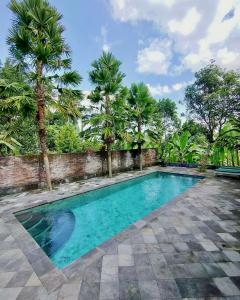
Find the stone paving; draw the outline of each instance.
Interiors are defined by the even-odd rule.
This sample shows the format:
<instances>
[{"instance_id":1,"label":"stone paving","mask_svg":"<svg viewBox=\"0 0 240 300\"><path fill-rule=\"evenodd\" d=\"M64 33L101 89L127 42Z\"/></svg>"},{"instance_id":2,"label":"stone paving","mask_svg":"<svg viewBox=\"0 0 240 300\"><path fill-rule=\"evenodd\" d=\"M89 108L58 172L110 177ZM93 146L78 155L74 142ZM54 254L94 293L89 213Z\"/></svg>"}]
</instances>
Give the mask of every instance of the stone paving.
<instances>
[{"instance_id":1,"label":"stone paving","mask_svg":"<svg viewBox=\"0 0 240 300\"><path fill-rule=\"evenodd\" d=\"M0 204L0 299L37 300L49 299L74 300L99 300L158 299L240 299L240 181L223 178L214 178L210 171L206 177L197 184L171 202L153 212L143 219L135 223L119 234L62 270L57 270L47 257L14 217L13 212L32 206L52 201L133 177L139 176L140 172L128 172L116 176L112 179L98 178L62 185L52 192L41 192L37 191L2 197ZM145 170L142 174L157 170L180 173L199 174L196 170L180 168L163 168L156 167Z\"/></svg>"}]
</instances>

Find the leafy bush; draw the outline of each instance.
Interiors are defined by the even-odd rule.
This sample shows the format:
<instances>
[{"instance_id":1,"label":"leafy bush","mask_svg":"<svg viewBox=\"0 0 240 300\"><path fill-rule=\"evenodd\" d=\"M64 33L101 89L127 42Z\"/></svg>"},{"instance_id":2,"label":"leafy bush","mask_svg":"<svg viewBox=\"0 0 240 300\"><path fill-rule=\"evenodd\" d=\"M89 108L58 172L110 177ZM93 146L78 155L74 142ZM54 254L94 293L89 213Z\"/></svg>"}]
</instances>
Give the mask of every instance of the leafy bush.
<instances>
[{"instance_id":1,"label":"leafy bush","mask_svg":"<svg viewBox=\"0 0 240 300\"><path fill-rule=\"evenodd\" d=\"M55 142L57 152L62 153L67 153L76 152L80 151L80 141L77 130L76 129L74 125L70 124L67 124L61 127L56 135Z\"/></svg>"}]
</instances>

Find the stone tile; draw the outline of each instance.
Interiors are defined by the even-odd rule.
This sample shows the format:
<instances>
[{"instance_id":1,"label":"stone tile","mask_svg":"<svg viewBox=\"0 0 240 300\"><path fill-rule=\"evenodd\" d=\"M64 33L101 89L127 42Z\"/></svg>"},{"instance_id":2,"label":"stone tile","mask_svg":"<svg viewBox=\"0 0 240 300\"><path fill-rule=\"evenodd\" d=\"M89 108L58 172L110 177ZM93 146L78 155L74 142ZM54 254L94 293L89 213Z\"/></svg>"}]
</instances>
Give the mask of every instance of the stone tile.
<instances>
[{"instance_id":1,"label":"stone tile","mask_svg":"<svg viewBox=\"0 0 240 300\"><path fill-rule=\"evenodd\" d=\"M181 238L180 241L187 242L197 241L194 235L192 234L184 234L180 236L182 237Z\"/></svg>"},{"instance_id":2,"label":"stone tile","mask_svg":"<svg viewBox=\"0 0 240 300\"><path fill-rule=\"evenodd\" d=\"M209 277L208 273L207 272L202 265L203 264L197 263L192 263L190 264L185 264L185 268L188 270L191 275L192 278L205 278Z\"/></svg>"},{"instance_id":3,"label":"stone tile","mask_svg":"<svg viewBox=\"0 0 240 300\"><path fill-rule=\"evenodd\" d=\"M176 242L175 241L174 246L176 250L176 251L180 252L184 252L189 251L189 247L188 247L187 243L183 242Z\"/></svg>"},{"instance_id":4,"label":"stone tile","mask_svg":"<svg viewBox=\"0 0 240 300\"><path fill-rule=\"evenodd\" d=\"M58 300L78 300L79 294L80 292L81 282L78 284L63 284L59 292L58 296Z\"/></svg>"},{"instance_id":5,"label":"stone tile","mask_svg":"<svg viewBox=\"0 0 240 300\"><path fill-rule=\"evenodd\" d=\"M143 244L133 244L132 246L133 254L143 254L148 252L147 249L147 245Z\"/></svg>"},{"instance_id":6,"label":"stone tile","mask_svg":"<svg viewBox=\"0 0 240 300\"><path fill-rule=\"evenodd\" d=\"M172 279L173 277L172 272L171 272L169 267L167 265L161 264L155 264L157 265L153 265L152 268L154 274L157 279Z\"/></svg>"},{"instance_id":7,"label":"stone tile","mask_svg":"<svg viewBox=\"0 0 240 300\"><path fill-rule=\"evenodd\" d=\"M132 251L133 253L131 245L121 244L118 246L118 254L123 255L132 255Z\"/></svg>"},{"instance_id":8,"label":"stone tile","mask_svg":"<svg viewBox=\"0 0 240 300\"><path fill-rule=\"evenodd\" d=\"M103 255L102 268L106 268L117 267L118 265L118 255L105 255L104 257Z\"/></svg>"},{"instance_id":9,"label":"stone tile","mask_svg":"<svg viewBox=\"0 0 240 300\"><path fill-rule=\"evenodd\" d=\"M200 241L201 246L207 251L217 251L219 250L217 246L210 240L206 240L204 241Z\"/></svg>"},{"instance_id":10,"label":"stone tile","mask_svg":"<svg viewBox=\"0 0 240 300\"><path fill-rule=\"evenodd\" d=\"M240 276L240 270L234 263L230 262L225 262L227 263L218 263L218 264L228 276L232 277L236 276Z\"/></svg>"},{"instance_id":11,"label":"stone tile","mask_svg":"<svg viewBox=\"0 0 240 300\"><path fill-rule=\"evenodd\" d=\"M160 243L170 243L171 241L168 236L168 234L167 236L164 232L164 234L158 234L155 236L159 244Z\"/></svg>"},{"instance_id":12,"label":"stone tile","mask_svg":"<svg viewBox=\"0 0 240 300\"><path fill-rule=\"evenodd\" d=\"M160 298L160 294L157 282L156 280L150 280L148 281L141 281L139 282L139 286L141 297L142 300L158 299Z\"/></svg>"},{"instance_id":13,"label":"stone tile","mask_svg":"<svg viewBox=\"0 0 240 300\"><path fill-rule=\"evenodd\" d=\"M159 280L157 281L158 285L160 294L160 299L179 299L181 298L181 294L180 293L177 285L175 281L176 280Z\"/></svg>"},{"instance_id":14,"label":"stone tile","mask_svg":"<svg viewBox=\"0 0 240 300\"><path fill-rule=\"evenodd\" d=\"M141 300L140 292L139 290L138 281L120 281L119 284L119 299L122 300Z\"/></svg>"},{"instance_id":15,"label":"stone tile","mask_svg":"<svg viewBox=\"0 0 240 300\"><path fill-rule=\"evenodd\" d=\"M236 286L231 280L231 279L227 277L223 277L221 278L214 278L214 281L219 290L221 291L223 295L228 296L234 296L238 295L240 299L240 291Z\"/></svg>"},{"instance_id":16,"label":"stone tile","mask_svg":"<svg viewBox=\"0 0 240 300\"><path fill-rule=\"evenodd\" d=\"M185 264L176 264L174 265L170 265L170 269L172 274L174 278L191 278L192 276L189 270Z\"/></svg>"},{"instance_id":17,"label":"stone tile","mask_svg":"<svg viewBox=\"0 0 240 300\"><path fill-rule=\"evenodd\" d=\"M172 244L168 243L161 243L159 244L160 248L160 252L171 253L175 252L175 249Z\"/></svg>"},{"instance_id":18,"label":"stone tile","mask_svg":"<svg viewBox=\"0 0 240 300\"><path fill-rule=\"evenodd\" d=\"M217 233L223 233L225 232L223 228L216 222L211 220L205 222L208 226L210 228Z\"/></svg>"},{"instance_id":19,"label":"stone tile","mask_svg":"<svg viewBox=\"0 0 240 300\"><path fill-rule=\"evenodd\" d=\"M208 273L209 277L225 277L226 275L226 274L223 270L219 265L220 264L214 263L204 263L202 264L207 273Z\"/></svg>"},{"instance_id":20,"label":"stone tile","mask_svg":"<svg viewBox=\"0 0 240 300\"><path fill-rule=\"evenodd\" d=\"M230 234L228 233L218 233L218 234L224 241L229 242L237 242L237 239Z\"/></svg>"},{"instance_id":21,"label":"stone tile","mask_svg":"<svg viewBox=\"0 0 240 300\"><path fill-rule=\"evenodd\" d=\"M222 252L224 253L226 257L228 257L230 261L235 262L240 262L240 256L239 252L230 250L226 250Z\"/></svg>"},{"instance_id":22,"label":"stone tile","mask_svg":"<svg viewBox=\"0 0 240 300\"><path fill-rule=\"evenodd\" d=\"M134 235L130 237L131 243L132 244L143 244L144 243L143 236L141 234L137 234L135 235Z\"/></svg>"},{"instance_id":23,"label":"stone tile","mask_svg":"<svg viewBox=\"0 0 240 300\"><path fill-rule=\"evenodd\" d=\"M25 271L23 272L17 272L8 283L6 287L24 287L29 279L31 277L32 273L31 271Z\"/></svg>"},{"instance_id":24,"label":"stone tile","mask_svg":"<svg viewBox=\"0 0 240 300\"><path fill-rule=\"evenodd\" d=\"M148 280L152 280L156 279L155 272L153 272L153 268L149 266L136 266L136 271L138 280L141 281Z\"/></svg>"},{"instance_id":25,"label":"stone tile","mask_svg":"<svg viewBox=\"0 0 240 300\"><path fill-rule=\"evenodd\" d=\"M186 243L188 247L191 251L200 251L204 250L203 246L201 245L200 244L200 243L192 241L190 241Z\"/></svg>"},{"instance_id":26,"label":"stone tile","mask_svg":"<svg viewBox=\"0 0 240 300\"><path fill-rule=\"evenodd\" d=\"M155 236L153 235L143 235L143 237L144 243L151 244L157 243L157 240Z\"/></svg>"},{"instance_id":27,"label":"stone tile","mask_svg":"<svg viewBox=\"0 0 240 300\"><path fill-rule=\"evenodd\" d=\"M2 272L11 272L28 271L32 270L31 266L30 265L20 249L14 250L16 249L12 250L4 251L4 254L0 256L0 268Z\"/></svg>"},{"instance_id":28,"label":"stone tile","mask_svg":"<svg viewBox=\"0 0 240 300\"><path fill-rule=\"evenodd\" d=\"M157 255L158 259L161 255L159 257L159 254L155 255L155 256L151 254L150 255L146 254L138 254L134 255L134 261L136 266L150 266L151 264L150 258L156 257Z\"/></svg>"},{"instance_id":29,"label":"stone tile","mask_svg":"<svg viewBox=\"0 0 240 300\"><path fill-rule=\"evenodd\" d=\"M98 299L103 300L107 299L112 300L118 300L119 298L119 286L118 282L107 282L109 283L102 282L100 285L100 298Z\"/></svg>"},{"instance_id":30,"label":"stone tile","mask_svg":"<svg viewBox=\"0 0 240 300\"><path fill-rule=\"evenodd\" d=\"M101 274L101 269L103 268L96 266L91 266L87 268L84 273L83 280L95 282L100 282ZM105 270L104 267L103 270Z\"/></svg>"},{"instance_id":31,"label":"stone tile","mask_svg":"<svg viewBox=\"0 0 240 300\"><path fill-rule=\"evenodd\" d=\"M17 299L17 297L21 291L23 289L21 288L0 288L0 299L7 300L13 300Z\"/></svg>"},{"instance_id":32,"label":"stone tile","mask_svg":"<svg viewBox=\"0 0 240 300\"><path fill-rule=\"evenodd\" d=\"M118 257L118 266L123 267L129 266L133 266L134 264L134 260L132 255L123 254L119 254Z\"/></svg>"},{"instance_id":33,"label":"stone tile","mask_svg":"<svg viewBox=\"0 0 240 300\"><path fill-rule=\"evenodd\" d=\"M30 277L25 286L40 286L42 285L39 279L35 273L33 273Z\"/></svg>"},{"instance_id":34,"label":"stone tile","mask_svg":"<svg viewBox=\"0 0 240 300\"><path fill-rule=\"evenodd\" d=\"M49 259L45 258L41 259L38 259L34 261L31 262L32 265L35 272L39 277L48 273L49 272L54 270L54 266L53 265L50 261Z\"/></svg>"},{"instance_id":35,"label":"stone tile","mask_svg":"<svg viewBox=\"0 0 240 300\"><path fill-rule=\"evenodd\" d=\"M101 282L117 282L118 280L118 267L113 267L109 268L104 268L102 269L101 278Z\"/></svg>"},{"instance_id":36,"label":"stone tile","mask_svg":"<svg viewBox=\"0 0 240 300\"><path fill-rule=\"evenodd\" d=\"M66 278L59 270L55 269L51 271L44 275L39 278L42 283L48 292L49 293L56 290L56 289L60 287L66 282Z\"/></svg>"},{"instance_id":37,"label":"stone tile","mask_svg":"<svg viewBox=\"0 0 240 300\"><path fill-rule=\"evenodd\" d=\"M38 299L40 300L44 300L48 298L47 296L48 296L45 289L42 287L24 287L21 291L17 298L17 300L34 300Z\"/></svg>"},{"instance_id":38,"label":"stone tile","mask_svg":"<svg viewBox=\"0 0 240 300\"><path fill-rule=\"evenodd\" d=\"M134 267L120 267L118 268L119 276L119 280L122 281L137 281L137 277L136 268Z\"/></svg>"},{"instance_id":39,"label":"stone tile","mask_svg":"<svg viewBox=\"0 0 240 300\"><path fill-rule=\"evenodd\" d=\"M230 278L235 285L240 289L240 275L239 277L235 276L237 277L230 277Z\"/></svg>"},{"instance_id":40,"label":"stone tile","mask_svg":"<svg viewBox=\"0 0 240 300\"><path fill-rule=\"evenodd\" d=\"M100 283L91 282L83 281L81 285L79 297L79 300L87 300L91 299L92 300L99 300L100 290Z\"/></svg>"},{"instance_id":41,"label":"stone tile","mask_svg":"<svg viewBox=\"0 0 240 300\"><path fill-rule=\"evenodd\" d=\"M224 254L223 252L209 252L209 254L212 258L214 263L215 262L228 262L229 260Z\"/></svg>"},{"instance_id":42,"label":"stone tile","mask_svg":"<svg viewBox=\"0 0 240 300\"><path fill-rule=\"evenodd\" d=\"M187 228L182 226L183 227L177 226L176 225L176 229L179 234L190 234L190 232Z\"/></svg>"},{"instance_id":43,"label":"stone tile","mask_svg":"<svg viewBox=\"0 0 240 300\"><path fill-rule=\"evenodd\" d=\"M183 252L181 253L164 253L164 256L168 264L182 264L191 263L195 262L195 258L192 252Z\"/></svg>"},{"instance_id":44,"label":"stone tile","mask_svg":"<svg viewBox=\"0 0 240 300\"><path fill-rule=\"evenodd\" d=\"M99 246L99 248L103 250L106 254L113 255L117 255L118 242L113 238L109 240Z\"/></svg>"},{"instance_id":45,"label":"stone tile","mask_svg":"<svg viewBox=\"0 0 240 300\"><path fill-rule=\"evenodd\" d=\"M176 282L179 289L180 293L183 298L193 298L206 297L204 296L211 297L218 297L222 296L222 294L213 281L206 279L200 278L202 279L194 279L190 278L192 279L176 279Z\"/></svg>"},{"instance_id":46,"label":"stone tile","mask_svg":"<svg viewBox=\"0 0 240 300\"><path fill-rule=\"evenodd\" d=\"M144 244L146 245L147 253L151 254L154 253L158 253L162 251L161 248L160 244L155 244L151 243L153 244Z\"/></svg>"},{"instance_id":47,"label":"stone tile","mask_svg":"<svg viewBox=\"0 0 240 300\"><path fill-rule=\"evenodd\" d=\"M0 273L0 288L4 288L16 273L14 272L2 272L4 273Z\"/></svg>"},{"instance_id":48,"label":"stone tile","mask_svg":"<svg viewBox=\"0 0 240 300\"><path fill-rule=\"evenodd\" d=\"M194 261L196 262L203 263L210 263L215 261L212 255L212 252L202 251L194 251L193 253L194 257Z\"/></svg>"}]
</instances>

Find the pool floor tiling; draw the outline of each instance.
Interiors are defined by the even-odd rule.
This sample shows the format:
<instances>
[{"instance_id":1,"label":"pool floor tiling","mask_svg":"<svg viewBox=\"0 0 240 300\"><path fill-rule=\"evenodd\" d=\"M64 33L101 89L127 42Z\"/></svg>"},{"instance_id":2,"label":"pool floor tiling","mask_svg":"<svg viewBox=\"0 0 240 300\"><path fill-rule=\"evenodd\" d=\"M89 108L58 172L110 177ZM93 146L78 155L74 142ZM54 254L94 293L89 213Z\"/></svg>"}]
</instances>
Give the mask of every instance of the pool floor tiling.
<instances>
[{"instance_id":1,"label":"pool floor tiling","mask_svg":"<svg viewBox=\"0 0 240 300\"><path fill-rule=\"evenodd\" d=\"M152 167L145 170L141 173L134 171L119 174L110 179L106 178L95 178L84 181L61 185L52 192L44 191L27 192L22 194L5 196L0 199L0 299L8 300L55 299L77 300L146 299L230 299L235 300L240 299L240 184L238 180L223 178L215 178L210 170L205 178L167 204L155 210L145 217L131 225L126 229L61 270L57 269L47 256L13 215L18 211L71 196L100 187L159 170L163 171L193 175L202 175L193 169Z\"/></svg>"}]
</instances>

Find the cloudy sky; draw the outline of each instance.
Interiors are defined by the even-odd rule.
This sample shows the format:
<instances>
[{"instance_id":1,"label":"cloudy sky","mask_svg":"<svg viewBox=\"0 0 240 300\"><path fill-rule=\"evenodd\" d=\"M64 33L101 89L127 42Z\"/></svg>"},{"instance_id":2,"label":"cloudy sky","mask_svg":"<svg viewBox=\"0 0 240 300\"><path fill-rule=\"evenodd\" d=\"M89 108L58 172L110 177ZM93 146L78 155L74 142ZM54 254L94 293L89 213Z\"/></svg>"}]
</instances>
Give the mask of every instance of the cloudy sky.
<instances>
[{"instance_id":1,"label":"cloudy sky","mask_svg":"<svg viewBox=\"0 0 240 300\"><path fill-rule=\"evenodd\" d=\"M208 63L211 59L215 59L217 63L228 69L240 67L240 0L87 0L49 0L63 15L63 22L66 28L65 36L73 51L73 67L79 71L83 78L82 89L87 90L92 89L88 80L88 72L92 61L100 55L102 50L112 51L122 62L122 70L126 73L125 84L129 85L134 81L143 81L148 84L153 96L157 98L170 97L177 102L183 99L184 87L193 80L194 72ZM0 0L0 57L2 61L9 54L5 42L11 22L11 15L7 7L8 0ZM179 104L179 111L184 110Z\"/></svg>"}]
</instances>

